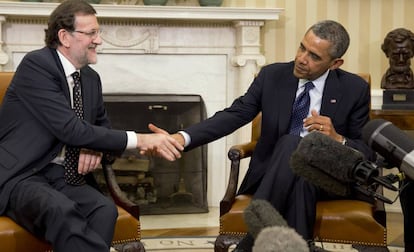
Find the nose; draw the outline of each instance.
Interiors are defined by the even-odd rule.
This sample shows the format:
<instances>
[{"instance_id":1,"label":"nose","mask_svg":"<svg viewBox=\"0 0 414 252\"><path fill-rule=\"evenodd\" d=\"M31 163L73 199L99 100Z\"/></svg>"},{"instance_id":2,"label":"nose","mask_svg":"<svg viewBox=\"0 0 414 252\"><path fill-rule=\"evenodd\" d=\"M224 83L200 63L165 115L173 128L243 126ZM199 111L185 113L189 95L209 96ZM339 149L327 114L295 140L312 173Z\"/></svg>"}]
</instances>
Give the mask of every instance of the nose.
<instances>
[{"instance_id":1,"label":"nose","mask_svg":"<svg viewBox=\"0 0 414 252\"><path fill-rule=\"evenodd\" d=\"M307 64L307 53L305 52L298 52L297 57L296 57L298 61L302 64Z\"/></svg>"},{"instance_id":2,"label":"nose","mask_svg":"<svg viewBox=\"0 0 414 252\"><path fill-rule=\"evenodd\" d=\"M405 61L405 57L404 54L400 53L399 56L399 61L401 62Z\"/></svg>"},{"instance_id":3,"label":"nose","mask_svg":"<svg viewBox=\"0 0 414 252\"><path fill-rule=\"evenodd\" d=\"M102 41L101 34L98 33L97 36L93 41L95 44L100 45L102 44Z\"/></svg>"}]
</instances>

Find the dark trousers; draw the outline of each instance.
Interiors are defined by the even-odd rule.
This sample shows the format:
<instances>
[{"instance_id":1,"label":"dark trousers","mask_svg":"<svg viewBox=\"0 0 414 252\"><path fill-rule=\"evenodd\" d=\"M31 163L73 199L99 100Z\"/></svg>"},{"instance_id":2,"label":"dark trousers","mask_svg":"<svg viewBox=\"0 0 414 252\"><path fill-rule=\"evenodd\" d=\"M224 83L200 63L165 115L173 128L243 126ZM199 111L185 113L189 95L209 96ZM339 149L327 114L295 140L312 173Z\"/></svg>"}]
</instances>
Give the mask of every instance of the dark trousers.
<instances>
[{"instance_id":1,"label":"dark trousers","mask_svg":"<svg viewBox=\"0 0 414 252\"><path fill-rule=\"evenodd\" d=\"M113 237L114 229L117 217L117 209L115 205L111 200L89 185L73 186L66 184L64 180L64 169L61 165L51 164L42 171L36 175L19 182L13 190L10 197L9 205L6 215L35 235L44 238L51 243L55 252L108 252Z\"/></svg>"},{"instance_id":2,"label":"dark trousers","mask_svg":"<svg viewBox=\"0 0 414 252\"><path fill-rule=\"evenodd\" d=\"M414 195L414 181L407 179L402 183L401 188L403 188L400 195L400 201L403 213L404 219L404 234L405 252L414 252Z\"/></svg>"},{"instance_id":3,"label":"dark trousers","mask_svg":"<svg viewBox=\"0 0 414 252\"><path fill-rule=\"evenodd\" d=\"M302 178L294 174L289 166L289 162L291 155L296 148L301 139L300 137L291 135L285 135L279 139L275 147L270 161L262 180L255 193L253 198L264 199L270 202L286 220L289 226L295 229L305 240L309 240L313 238L313 230L316 214L316 204L319 194L319 192L317 188Z\"/></svg>"}]
</instances>

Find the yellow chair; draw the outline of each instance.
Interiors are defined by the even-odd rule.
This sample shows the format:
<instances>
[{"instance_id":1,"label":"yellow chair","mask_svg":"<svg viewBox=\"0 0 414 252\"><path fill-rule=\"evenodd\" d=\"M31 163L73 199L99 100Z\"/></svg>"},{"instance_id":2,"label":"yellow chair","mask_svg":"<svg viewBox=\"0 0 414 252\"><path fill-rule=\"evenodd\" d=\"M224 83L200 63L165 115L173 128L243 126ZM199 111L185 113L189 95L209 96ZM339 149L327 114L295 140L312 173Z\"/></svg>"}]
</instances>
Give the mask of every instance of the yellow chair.
<instances>
[{"instance_id":1,"label":"yellow chair","mask_svg":"<svg viewBox=\"0 0 414 252\"><path fill-rule=\"evenodd\" d=\"M331 201L322 201L317 203L317 212L316 221L314 229L314 237L315 241L351 244L360 251L364 251L364 247L372 250L374 246L376 252L387 251L386 215L383 202L377 201L372 204L363 201L353 200L333 200ZM260 135L261 127L261 113L252 122L251 141L247 143L233 146L228 152L228 156L231 161L231 167L229 179L226 192L220 203L220 228L219 235L215 242L215 252L227 252L230 246L238 243L247 232L247 228L244 222L243 215L243 211L249 204L252 199L252 195L237 195L238 182L240 161L245 158L251 157ZM370 74L358 74L363 78L370 84Z\"/></svg>"},{"instance_id":2,"label":"yellow chair","mask_svg":"<svg viewBox=\"0 0 414 252\"><path fill-rule=\"evenodd\" d=\"M141 237L139 215L139 206L127 199L122 193L115 179L115 175L111 165L113 161L111 157L106 157L102 165L107 185L112 198L118 207L118 217L112 244L118 251L145 252L144 247L140 241ZM0 251L5 252L37 252L52 251L51 245L45 241L37 238L6 216L0 216ZM10 83L14 73L12 72L0 72L0 107L7 88Z\"/></svg>"}]
</instances>

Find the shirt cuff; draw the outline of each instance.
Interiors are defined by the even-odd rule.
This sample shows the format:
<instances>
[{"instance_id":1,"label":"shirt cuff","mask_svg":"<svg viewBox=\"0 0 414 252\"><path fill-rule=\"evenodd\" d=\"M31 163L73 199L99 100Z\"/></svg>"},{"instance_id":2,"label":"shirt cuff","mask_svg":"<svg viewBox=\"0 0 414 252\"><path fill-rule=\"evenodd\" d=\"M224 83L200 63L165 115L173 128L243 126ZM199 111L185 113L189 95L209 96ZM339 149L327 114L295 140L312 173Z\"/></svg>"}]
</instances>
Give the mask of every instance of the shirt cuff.
<instances>
[{"instance_id":1,"label":"shirt cuff","mask_svg":"<svg viewBox=\"0 0 414 252\"><path fill-rule=\"evenodd\" d=\"M127 137L127 144L126 149L136 149L137 147L137 136L135 132L133 131L126 131Z\"/></svg>"},{"instance_id":2,"label":"shirt cuff","mask_svg":"<svg viewBox=\"0 0 414 252\"><path fill-rule=\"evenodd\" d=\"M347 145L347 141L346 137L343 137L343 139L341 143L343 144L341 145Z\"/></svg>"},{"instance_id":3,"label":"shirt cuff","mask_svg":"<svg viewBox=\"0 0 414 252\"><path fill-rule=\"evenodd\" d=\"M182 135L184 139L184 147L187 147L191 142L191 138L189 134L184 131L178 131L178 133Z\"/></svg>"}]
</instances>

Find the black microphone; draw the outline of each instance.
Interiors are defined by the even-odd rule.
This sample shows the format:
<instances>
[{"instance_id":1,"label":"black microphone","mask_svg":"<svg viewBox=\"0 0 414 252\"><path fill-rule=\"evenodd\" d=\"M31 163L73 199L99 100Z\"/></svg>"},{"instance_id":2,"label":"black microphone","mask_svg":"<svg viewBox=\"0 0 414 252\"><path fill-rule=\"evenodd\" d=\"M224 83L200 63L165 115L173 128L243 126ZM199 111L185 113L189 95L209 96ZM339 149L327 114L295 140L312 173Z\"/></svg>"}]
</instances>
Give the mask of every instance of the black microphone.
<instances>
[{"instance_id":1,"label":"black microphone","mask_svg":"<svg viewBox=\"0 0 414 252\"><path fill-rule=\"evenodd\" d=\"M374 189L368 188L362 188L361 185L371 185L378 183L394 191L399 190L391 184L386 183L379 178L379 169L375 164L369 161L365 160L362 153L352 148L345 146L340 143L321 133L317 132L313 132L303 137L297 148L293 153L290 160L290 166L295 173L303 177L326 191L342 196L349 196L354 188L369 196L377 198L385 202L390 203L391 201L381 195L376 193Z\"/></svg>"},{"instance_id":2,"label":"black microphone","mask_svg":"<svg viewBox=\"0 0 414 252\"><path fill-rule=\"evenodd\" d=\"M407 177L414 180L414 142L412 137L407 134L390 122L383 119L375 119L368 122L364 127L362 131L363 139L369 147L378 153L392 166L399 168L400 171L404 172Z\"/></svg>"},{"instance_id":3,"label":"black microphone","mask_svg":"<svg viewBox=\"0 0 414 252\"><path fill-rule=\"evenodd\" d=\"M254 245L252 249L253 252L309 252L309 248L307 242L293 229L289 227L283 217L279 213L268 201L260 199L254 199L244 211L244 219L250 233L255 239Z\"/></svg>"}]
</instances>

